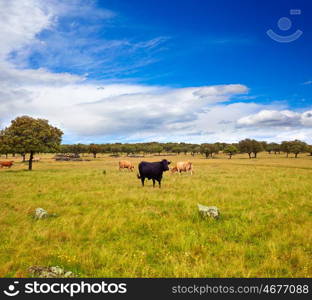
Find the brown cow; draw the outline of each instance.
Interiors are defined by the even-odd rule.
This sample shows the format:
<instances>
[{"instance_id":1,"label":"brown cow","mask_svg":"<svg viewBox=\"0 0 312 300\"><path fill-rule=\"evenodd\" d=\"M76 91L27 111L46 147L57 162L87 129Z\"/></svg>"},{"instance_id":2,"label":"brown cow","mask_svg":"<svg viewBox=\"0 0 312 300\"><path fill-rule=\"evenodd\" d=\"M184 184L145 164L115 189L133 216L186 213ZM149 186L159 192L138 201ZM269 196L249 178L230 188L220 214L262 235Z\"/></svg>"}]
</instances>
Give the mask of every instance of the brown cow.
<instances>
[{"instance_id":1,"label":"brown cow","mask_svg":"<svg viewBox=\"0 0 312 300\"><path fill-rule=\"evenodd\" d=\"M134 167L134 166L130 161L122 160L123 161L119 161L119 170L123 169L127 169L131 171L133 171Z\"/></svg>"},{"instance_id":2,"label":"brown cow","mask_svg":"<svg viewBox=\"0 0 312 300\"><path fill-rule=\"evenodd\" d=\"M0 161L0 166L1 168L6 167L11 168L12 164L13 166L14 161L2 161L1 163Z\"/></svg>"},{"instance_id":3,"label":"brown cow","mask_svg":"<svg viewBox=\"0 0 312 300\"><path fill-rule=\"evenodd\" d=\"M181 162L177 162L176 166L171 169L171 171L172 173L179 172L180 175L181 173L182 172L190 172L192 176L193 173L192 162L186 161L179 161Z\"/></svg>"}]
</instances>

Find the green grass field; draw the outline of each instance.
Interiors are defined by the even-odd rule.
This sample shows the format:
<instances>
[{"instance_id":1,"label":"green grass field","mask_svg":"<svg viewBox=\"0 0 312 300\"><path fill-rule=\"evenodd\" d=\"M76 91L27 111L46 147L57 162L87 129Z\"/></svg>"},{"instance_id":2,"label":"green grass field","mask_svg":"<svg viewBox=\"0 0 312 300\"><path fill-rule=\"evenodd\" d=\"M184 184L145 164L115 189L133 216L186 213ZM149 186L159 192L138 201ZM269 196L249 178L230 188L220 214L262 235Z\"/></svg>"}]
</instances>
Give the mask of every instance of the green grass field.
<instances>
[{"instance_id":1,"label":"green grass field","mask_svg":"<svg viewBox=\"0 0 312 300\"><path fill-rule=\"evenodd\" d=\"M36 265L43 266L61 266L81 277L312 277L312 158L303 153L296 159L279 155L260 153L258 159L248 159L246 155L237 155L230 160L221 154L214 159L205 159L201 156L171 156L167 158L174 162L188 159L194 162L194 175L165 173L162 188L152 188L152 182L148 181L143 189L136 176L136 172L118 171L118 158L104 157L81 162L56 162L47 156L35 164L32 172L25 171L28 166L18 162L10 169L0 169L1 190L0 195L0 277L29 277L28 267ZM221 212L220 220L203 220L198 214L197 203L217 206ZM40 220L33 219L34 209L41 207L52 213L56 213L59 217ZM149 157L144 160L155 161L160 157ZM129 159L137 165L140 159Z\"/></svg>"}]
</instances>

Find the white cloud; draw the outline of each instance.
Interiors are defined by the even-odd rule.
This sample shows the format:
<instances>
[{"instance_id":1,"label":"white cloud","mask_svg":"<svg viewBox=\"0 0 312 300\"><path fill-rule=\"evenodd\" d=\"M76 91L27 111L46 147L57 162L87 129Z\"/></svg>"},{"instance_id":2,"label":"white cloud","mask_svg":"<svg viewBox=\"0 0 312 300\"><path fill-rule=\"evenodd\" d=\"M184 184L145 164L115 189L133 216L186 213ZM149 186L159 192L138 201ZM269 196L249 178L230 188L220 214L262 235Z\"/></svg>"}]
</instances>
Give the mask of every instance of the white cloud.
<instances>
[{"instance_id":1,"label":"white cloud","mask_svg":"<svg viewBox=\"0 0 312 300\"><path fill-rule=\"evenodd\" d=\"M258 139L263 140L279 142L286 140L300 139L312 144L312 111L298 112L287 110L265 109L261 109L257 112L240 118L236 122L238 126L237 131L242 132L248 132L254 134L247 137L258 137Z\"/></svg>"},{"instance_id":2,"label":"white cloud","mask_svg":"<svg viewBox=\"0 0 312 300\"><path fill-rule=\"evenodd\" d=\"M109 38L109 34L103 34L116 26L121 21L114 12L97 6L96 1L90 0L51 0L47 1L41 0L11 0L8 9L5 9L7 0L0 0L0 37L9 37L0 47L0 58L8 57L10 62L22 68L33 68L33 66L54 70L66 69L70 72L82 74L87 73L103 78L109 78L122 73L135 72L141 67L153 63L158 60L155 54L165 49L164 45L170 37L151 37L145 40L138 40L134 37L130 37L117 39ZM119 32L118 37L123 34Z\"/></svg>"},{"instance_id":3,"label":"white cloud","mask_svg":"<svg viewBox=\"0 0 312 300\"><path fill-rule=\"evenodd\" d=\"M94 18L108 19L113 17L114 13L107 10L99 10L94 15L90 2L74 0L66 1L14 0L8 1L0 0L0 99L0 126L8 125L9 121L19 115L27 115L45 118L65 130L65 142L118 140L129 141L137 140L180 141L196 142L235 141L247 137L272 140L293 137L309 140L311 135L312 111L301 113L286 110L282 105L263 105L255 103L241 103L242 96L248 97L249 88L242 84L229 84L182 88L175 88L163 86L152 86L133 84L111 84L91 81L85 76L78 76L74 74L53 72L46 68L30 69L25 62L34 49L45 49L44 55L54 48L58 54L52 58L47 55L47 65L53 64L55 58L61 64L71 63L92 66L98 63L92 56L83 54L78 55L70 46L71 41L66 34L58 38L58 31L51 35L48 43L44 44L38 35L44 30L53 31L57 26L58 19L65 14L83 17L90 15ZM99 49L95 43L93 51L103 51L109 48L112 56L118 51L120 56L126 54L122 49L126 48L130 51L141 49L151 50L159 46L166 38L161 37L141 42L133 42L126 40L106 41ZM103 73L113 73L130 67L117 65L108 61L108 67L103 69ZM281 126L294 127L285 132L272 129ZM133 63L132 68L141 66L149 62L144 60ZM65 50L73 50L65 59L61 49L65 45ZM79 42L84 45L88 40L80 40ZM84 5L77 9L79 3Z\"/></svg>"},{"instance_id":4,"label":"white cloud","mask_svg":"<svg viewBox=\"0 0 312 300\"><path fill-rule=\"evenodd\" d=\"M67 73L53 73L43 68L35 69L16 69L12 64L0 62L0 85L3 84L12 86L33 85L31 84L37 85L41 84L43 85L47 84L54 85L61 85L68 84L85 80L85 77L71 74Z\"/></svg>"},{"instance_id":5,"label":"white cloud","mask_svg":"<svg viewBox=\"0 0 312 300\"><path fill-rule=\"evenodd\" d=\"M301 113L296 112L288 110L276 111L278 110L262 110L257 113L249 115L241 118L236 122L240 126L265 127L295 127L308 126L312 126L312 111L308 111Z\"/></svg>"},{"instance_id":6,"label":"white cloud","mask_svg":"<svg viewBox=\"0 0 312 300\"><path fill-rule=\"evenodd\" d=\"M13 0L8 10L9 25L0 31L0 36L10 35L11 39L2 48L3 55L0 59L0 116L2 123L6 124L18 115L27 114L32 116L46 118L63 129L68 136L73 136L78 139L98 138L108 136L121 136L125 138L135 138L139 135L141 140L150 137L157 137L161 131L169 139L182 132L194 134L191 123L196 121L201 113L205 111L208 106L230 100L232 96L247 93L248 89L245 85L236 84L182 88L176 88L138 85L132 84L106 84L87 81L86 77L63 73L54 73L44 68L34 69L25 68L24 60L35 45L36 49L47 46L39 39L38 34L45 29L55 28L58 17L63 14L76 15L82 12L71 8L80 1L61 2L57 1L51 1L48 6L42 6L44 2L37 0L25 0L21 1ZM146 41L134 43L126 40L120 41L107 41L98 49L94 51L127 47L132 51L139 49L153 49L159 45L168 38L161 37ZM97 63L89 57L81 56L71 52L73 63L88 64ZM60 47L67 44L63 40L59 40L56 32L48 43L53 42L53 47ZM23 68L19 68L4 58L16 51L14 63L19 63ZM98 12L96 17L109 18L113 15L104 10L100 16ZM91 11L84 5L83 11L90 15ZM28 16L23 23L25 11ZM0 0L3 7L6 1ZM185 131L186 126L191 129ZM69 36L60 36L65 39ZM120 66L115 67L120 70Z\"/></svg>"},{"instance_id":7,"label":"white cloud","mask_svg":"<svg viewBox=\"0 0 312 300\"><path fill-rule=\"evenodd\" d=\"M261 110L261 111L255 114L246 116L247 117L240 118L237 123L242 126L263 126L261 127L268 126L295 126L299 125L300 121L300 114L292 111L286 110L279 111L275 110Z\"/></svg>"},{"instance_id":8,"label":"white cloud","mask_svg":"<svg viewBox=\"0 0 312 300\"><path fill-rule=\"evenodd\" d=\"M301 118L300 121L302 125L307 126L311 126L312 128L312 111L307 111L301 114Z\"/></svg>"},{"instance_id":9,"label":"white cloud","mask_svg":"<svg viewBox=\"0 0 312 300\"><path fill-rule=\"evenodd\" d=\"M83 137L92 136L97 137L111 135L117 135L126 136L135 135L139 133L149 135L155 132L164 132L168 137L178 133L181 127L198 119L200 113L204 113L211 105L229 100L236 94L244 92L248 89L241 85L221 86L182 88L176 89L165 87L122 84L102 85L100 89L97 84L66 84L59 86L48 84L44 85L24 84L22 90L11 89L9 102L2 102L0 117L5 117L10 119L19 114L28 114L46 118L59 125L67 132ZM25 101L19 101L22 95ZM203 90L208 91L203 94Z\"/></svg>"},{"instance_id":10,"label":"white cloud","mask_svg":"<svg viewBox=\"0 0 312 300\"><path fill-rule=\"evenodd\" d=\"M44 9L40 0L11 0L13 1L0 0L0 34L1 38L0 51L0 58L3 59L13 50L17 50L30 43L36 41L36 35L44 29L49 28L53 23L53 16L49 10L50 9Z\"/></svg>"},{"instance_id":11,"label":"white cloud","mask_svg":"<svg viewBox=\"0 0 312 300\"><path fill-rule=\"evenodd\" d=\"M29 69L21 68L8 61L10 53L23 53L25 46L40 44L43 43L38 39L37 35L44 30L51 28L55 25L57 18L55 6L56 1L45 2L38 0L14 0L8 1L4 0L0 0L0 35L1 39L0 48L0 85L2 92L7 85L12 86L19 86L27 84L43 84L47 83L52 84L63 83L61 84L69 83L84 79L84 78L66 73L53 73L43 68L35 69Z\"/></svg>"}]
</instances>

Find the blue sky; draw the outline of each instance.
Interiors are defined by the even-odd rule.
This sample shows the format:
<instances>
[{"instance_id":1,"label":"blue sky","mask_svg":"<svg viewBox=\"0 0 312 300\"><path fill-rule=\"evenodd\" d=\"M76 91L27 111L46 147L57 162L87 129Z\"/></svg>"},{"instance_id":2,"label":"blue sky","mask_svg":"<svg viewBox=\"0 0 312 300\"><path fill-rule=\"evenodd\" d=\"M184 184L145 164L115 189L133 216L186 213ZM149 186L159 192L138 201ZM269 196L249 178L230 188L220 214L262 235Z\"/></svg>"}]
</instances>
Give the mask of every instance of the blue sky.
<instances>
[{"instance_id":1,"label":"blue sky","mask_svg":"<svg viewBox=\"0 0 312 300\"><path fill-rule=\"evenodd\" d=\"M311 142L312 78L312 3L308 1L228 1L224 0L168 1L135 0L93 1L71 0L67 2L54 0L48 2L37 0L13 0L11 6L6 8L7 19L2 20L2 41L7 36L11 36L3 47L0 66L8 75L0 79L5 87L0 103L0 126L21 113L47 118L64 129L64 142L145 141L149 140L199 142L222 140L235 141L247 137L270 140L279 140L298 138ZM292 42L280 43L266 35L269 29L282 36L289 36L298 30L302 31L302 36ZM288 30L282 30L277 23L282 17L293 22ZM20 103L21 94L31 106L26 109ZM14 28L18 22L25 22L23 27ZM291 9L296 9L296 14L291 13ZM0 7L6 1L0 0Z\"/></svg>"},{"instance_id":2,"label":"blue sky","mask_svg":"<svg viewBox=\"0 0 312 300\"><path fill-rule=\"evenodd\" d=\"M311 1L212 1L113 1L112 9L120 12L128 26L122 30L125 36L148 38L155 36L164 36L170 38L164 46L168 48L157 56L159 61L141 70L136 74L144 81L154 84L167 84L181 86L188 86L237 82L242 82L253 88L256 93L267 94L268 88L272 97L290 97L299 91L303 97L309 95L309 91L299 85L311 78L312 26L311 10L312 6ZM266 31L272 27L277 33L284 34L277 26L277 20L282 17L290 17L293 21L293 27L286 35L297 29L303 29L304 37L293 43L283 44L274 42L267 37ZM289 11L292 7L302 9L302 14L297 16L290 16ZM145 79L147 73L149 78Z\"/></svg>"}]
</instances>

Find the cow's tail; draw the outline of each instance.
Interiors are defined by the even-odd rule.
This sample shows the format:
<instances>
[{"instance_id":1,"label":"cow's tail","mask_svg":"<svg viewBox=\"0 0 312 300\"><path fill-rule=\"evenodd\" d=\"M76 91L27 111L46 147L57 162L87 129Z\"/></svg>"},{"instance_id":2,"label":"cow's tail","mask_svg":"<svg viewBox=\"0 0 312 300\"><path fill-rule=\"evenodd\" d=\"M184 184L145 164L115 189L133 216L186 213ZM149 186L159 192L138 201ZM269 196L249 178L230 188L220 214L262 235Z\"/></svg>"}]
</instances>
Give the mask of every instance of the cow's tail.
<instances>
[{"instance_id":1,"label":"cow's tail","mask_svg":"<svg viewBox=\"0 0 312 300\"><path fill-rule=\"evenodd\" d=\"M141 179L141 175L140 177L139 173L137 173L137 178L140 179Z\"/></svg>"}]
</instances>

